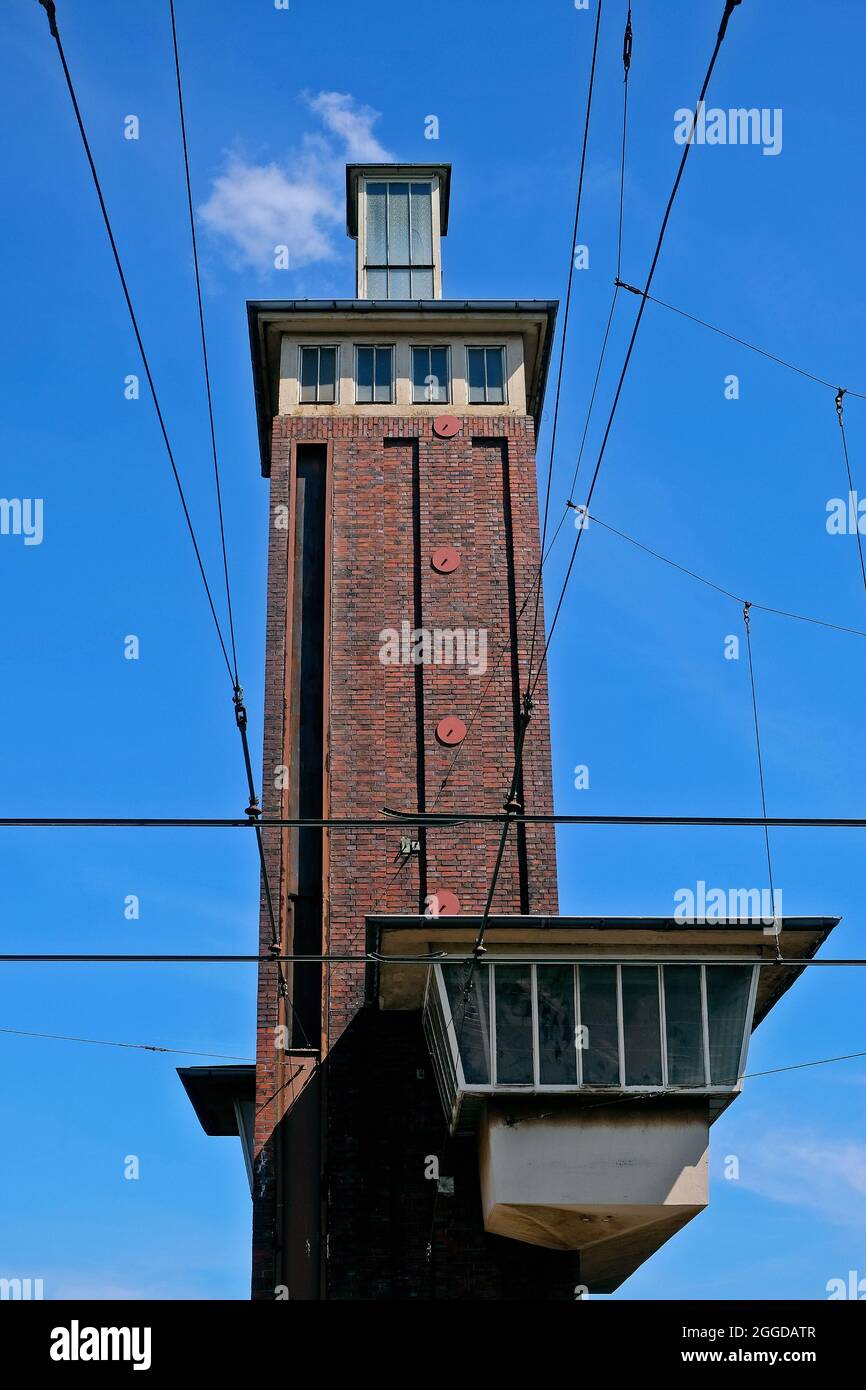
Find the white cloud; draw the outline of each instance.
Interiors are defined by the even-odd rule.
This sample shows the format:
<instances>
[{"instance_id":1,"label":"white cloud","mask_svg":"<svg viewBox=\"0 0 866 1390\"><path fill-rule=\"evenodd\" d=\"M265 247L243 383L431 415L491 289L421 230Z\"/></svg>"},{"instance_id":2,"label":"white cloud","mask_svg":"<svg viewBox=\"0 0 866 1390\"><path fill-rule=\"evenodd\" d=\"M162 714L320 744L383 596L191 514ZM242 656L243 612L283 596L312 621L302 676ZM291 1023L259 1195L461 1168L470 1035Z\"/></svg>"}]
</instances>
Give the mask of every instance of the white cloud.
<instances>
[{"instance_id":1,"label":"white cloud","mask_svg":"<svg viewBox=\"0 0 866 1390\"><path fill-rule=\"evenodd\" d=\"M743 1187L771 1200L819 1212L827 1221L846 1226L866 1227L866 1144L852 1139L820 1136L807 1131L778 1130L763 1133L758 1140L728 1141L726 1147L740 1157L740 1181Z\"/></svg>"},{"instance_id":2,"label":"white cloud","mask_svg":"<svg viewBox=\"0 0 866 1390\"><path fill-rule=\"evenodd\" d=\"M373 135L372 128L379 118L379 113L366 106L357 106L350 95L336 92L323 92L314 97L305 96L311 110L318 114L326 128L343 142L350 162L389 162L394 157Z\"/></svg>"},{"instance_id":3,"label":"white cloud","mask_svg":"<svg viewBox=\"0 0 866 1390\"><path fill-rule=\"evenodd\" d=\"M343 223L344 166L346 162L389 161L394 157L374 136L373 127L380 116L372 108L357 104L349 93L321 92L314 96L305 94L304 100L325 129L305 135L300 152L282 161L256 165L237 153L229 154L224 171L214 179L208 200L198 209L201 220L222 245L234 265L268 272L274 268L275 247L288 246L290 270L333 259L337 254L331 233Z\"/></svg>"}]
</instances>

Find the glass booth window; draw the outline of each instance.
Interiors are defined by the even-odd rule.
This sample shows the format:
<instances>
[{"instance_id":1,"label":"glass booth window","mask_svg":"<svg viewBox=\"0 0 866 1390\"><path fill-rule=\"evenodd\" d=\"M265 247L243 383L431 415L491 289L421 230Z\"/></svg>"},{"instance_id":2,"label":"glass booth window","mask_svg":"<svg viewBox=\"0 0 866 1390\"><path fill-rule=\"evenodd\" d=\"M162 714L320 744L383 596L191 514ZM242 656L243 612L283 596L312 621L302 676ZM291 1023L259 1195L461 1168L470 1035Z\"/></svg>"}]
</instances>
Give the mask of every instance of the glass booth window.
<instances>
[{"instance_id":1,"label":"glass booth window","mask_svg":"<svg viewBox=\"0 0 866 1390\"><path fill-rule=\"evenodd\" d=\"M523 1086L572 1090L588 1087L645 1090L688 1088L731 1090L737 1088L751 1019L756 969L752 965L604 963L513 965L501 960L466 967L435 966L426 1005L437 1047L447 1045L457 1086L468 1089Z\"/></svg>"},{"instance_id":2,"label":"glass booth window","mask_svg":"<svg viewBox=\"0 0 866 1390\"><path fill-rule=\"evenodd\" d=\"M434 292L432 209L432 185L428 182L371 181L366 183L366 237L365 256L367 297L373 299L432 299Z\"/></svg>"}]
</instances>

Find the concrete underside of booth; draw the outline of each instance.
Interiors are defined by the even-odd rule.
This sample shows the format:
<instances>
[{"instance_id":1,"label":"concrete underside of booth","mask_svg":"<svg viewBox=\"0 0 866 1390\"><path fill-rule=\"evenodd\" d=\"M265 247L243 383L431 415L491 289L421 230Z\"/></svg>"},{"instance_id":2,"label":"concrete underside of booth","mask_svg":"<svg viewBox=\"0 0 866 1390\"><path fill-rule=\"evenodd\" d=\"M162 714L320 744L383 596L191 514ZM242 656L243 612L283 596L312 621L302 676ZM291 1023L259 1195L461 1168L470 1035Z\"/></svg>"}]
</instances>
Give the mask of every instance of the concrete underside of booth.
<instances>
[{"instance_id":1,"label":"concrete underside of booth","mask_svg":"<svg viewBox=\"0 0 866 1390\"><path fill-rule=\"evenodd\" d=\"M659 1101L632 1099L590 1107L567 1104L539 1110L523 1102L492 1101L485 1107L479 1123L479 1154L484 1224L488 1232L545 1247L580 1252L580 1281L592 1292L612 1292L652 1254L707 1205L709 1118L707 1099L687 1101L672 1098Z\"/></svg>"}]
</instances>

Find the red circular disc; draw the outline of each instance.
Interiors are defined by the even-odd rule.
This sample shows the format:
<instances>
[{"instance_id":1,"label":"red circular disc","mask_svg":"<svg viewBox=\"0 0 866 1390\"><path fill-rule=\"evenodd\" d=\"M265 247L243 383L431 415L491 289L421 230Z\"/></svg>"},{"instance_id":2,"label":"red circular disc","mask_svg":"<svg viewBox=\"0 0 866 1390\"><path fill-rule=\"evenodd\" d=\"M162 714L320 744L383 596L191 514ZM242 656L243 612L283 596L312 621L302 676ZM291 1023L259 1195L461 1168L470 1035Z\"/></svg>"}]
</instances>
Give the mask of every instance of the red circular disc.
<instances>
[{"instance_id":1,"label":"red circular disc","mask_svg":"<svg viewBox=\"0 0 866 1390\"><path fill-rule=\"evenodd\" d=\"M433 425L433 431L438 437L449 438L453 437L460 431L460 422L458 418L450 415L441 415L434 418Z\"/></svg>"},{"instance_id":2,"label":"red circular disc","mask_svg":"<svg viewBox=\"0 0 866 1390\"><path fill-rule=\"evenodd\" d=\"M449 574L456 570L461 563L459 553L455 548L448 546L436 547L431 556L431 565L438 573Z\"/></svg>"},{"instance_id":3,"label":"red circular disc","mask_svg":"<svg viewBox=\"0 0 866 1390\"><path fill-rule=\"evenodd\" d=\"M429 896L428 903L428 910L431 917L447 916L446 917L459 915L461 910L460 903L455 894L447 890L439 890Z\"/></svg>"},{"instance_id":4,"label":"red circular disc","mask_svg":"<svg viewBox=\"0 0 866 1390\"><path fill-rule=\"evenodd\" d=\"M436 728L436 739L445 746L452 747L458 745L465 739L467 732L467 727L463 720L454 715L448 715L440 720Z\"/></svg>"}]
</instances>

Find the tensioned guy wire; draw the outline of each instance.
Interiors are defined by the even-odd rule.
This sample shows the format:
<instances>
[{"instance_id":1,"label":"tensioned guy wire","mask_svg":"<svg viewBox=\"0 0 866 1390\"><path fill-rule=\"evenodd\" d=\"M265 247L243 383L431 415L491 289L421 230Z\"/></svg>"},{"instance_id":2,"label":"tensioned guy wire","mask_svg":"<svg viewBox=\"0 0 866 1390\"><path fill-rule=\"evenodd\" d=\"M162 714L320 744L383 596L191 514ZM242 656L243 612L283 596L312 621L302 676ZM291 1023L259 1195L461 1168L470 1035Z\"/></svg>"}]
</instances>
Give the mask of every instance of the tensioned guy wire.
<instances>
[{"instance_id":1,"label":"tensioned guy wire","mask_svg":"<svg viewBox=\"0 0 866 1390\"><path fill-rule=\"evenodd\" d=\"M631 8L629 5L623 42L623 111L620 168L620 182L617 239L617 269L614 289L586 415L574 470L569 488L568 500L572 502L592 417L600 378L604 363L620 287L619 282L622 258L624 206L624 190L627 140L629 76L633 49L633 35L631 19ZM569 509L566 505L553 538L555 542Z\"/></svg>"},{"instance_id":2,"label":"tensioned guy wire","mask_svg":"<svg viewBox=\"0 0 866 1390\"><path fill-rule=\"evenodd\" d=\"M586 106L576 203L563 322L560 340L560 349L549 453L542 532L540 549L543 555L545 549L550 502L551 487L562 386L566 343L571 304L584 178L595 77L599 35L604 0L598 0ZM536 590L535 607L527 675L531 677L539 615L541 587L540 583Z\"/></svg>"},{"instance_id":3,"label":"tensioned guy wire","mask_svg":"<svg viewBox=\"0 0 866 1390\"><path fill-rule=\"evenodd\" d=\"M202 1057L215 1060L234 1061L251 1064L254 1059L236 1055L207 1052L191 1049L121 1041L97 1039L68 1035L63 1035L4 1027L0 1027L0 1035L5 1035L47 1040L63 1041L132 1050L143 1050L156 1053Z\"/></svg>"},{"instance_id":4,"label":"tensioned guy wire","mask_svg":"<svg viewBox=\"0 0 866 1390\"><path fill-rule=\"evenodd\" d=\"M815 383L834 391L839 389L834 383L780 357L761 347L653 295L646 295L650 302L662 307L779 365ZM618 278L618 287L639 296L644 293L640 289ZM844 393L861 400L866 400L866 394L846 388Z\"/></svg>"},{"instance_id":5,"label":"tensioned guy wire","mask_svg":"<svg viewBox=\"0 0 866 1390\"><path fill-rule=\"evenodd\" d=\"M641 300L618 381L583 510L588 511L600 472L647 301L647 297L656 271L668 225L691 147L691 142L687 141L684 145L675 180L666 206L646 282L640 296ZM727 0L712 55L703 82L696 106L694 122L704 101L720 50L725 37L731 15L741 0ZM565 597L584 528L579 528L539 666L539 676L553 637Z\"/></svg>"},{"instance_id":6,"label":"tensioned guy wire","mask_svg":"<svg viewBox=\"0 0 866 1390\"><path fill-rule=\"evenodd\" d=\"M840 430L849 489L849 506L853 503L856 496L853 480L845 429L843 400L846 393L843 388L839 388L835 398L835 404L838 422ZM864 587L866 591L866 564L864 564L864 556L858 516L856 506L854 512L855 535L857 543L861 575Z\"/></svg>"},{"instance_id":7,"label":"tensioned guy wire","mask_svg":"<svg viewBox=\"0 0 866 1390\"><path fill-rule=\"evenodd\" d=\"M232 686L236 721L240 733L248 781L250 800L248 813L253 818L257 813L257 802L246 734L246 714L238 681L236 664L233 670L217 613L162 410L107 208L58 28L54 0L37 0L48 15L50 32L55 41L107 234L165 446L222 654ZM259 854L273 937L277 939L277 931L261 833L257 831Z\"/></svg>"},{"instance_id":8,"label":"tensioned guy wire","mask_svg":"<svg viewBox=\"0 0 866 1390\"><path fill-rule=\"evenodd\" d=\"M633 327L588 491L584 511L588 510L597 483L646 305L646 295L651 287L664 242L666 232L691 148L691 141L685 143L660 227L643 294ZM513 812L515 805L515 793L520 781L524 743L531 714L534 693L543 672L545 660L554 635L569 583L584 527L580 525L544 647L538 665L538 671L533 682L531 669L523 698L520 723L516 745L515 765L505 809ZM696 104L695 123L705 98L732 13L741 0L727 0L712 53ZM503 825L484 913L475 944L475 954L482 953L486 923L490 913L509 831L509 820Z\"/></svg>"},{"instance_id":9,"label":"tensioned guy wire","mask_svg":"<svg viewBox=\"0 0 866 1390\"><path fill-rule=\"evenodd\" d=\"M233 688L236 683L187 502L138 322L82 116L63 48L56 19L56 6L53 0L37 0L47 12L51 36L54 38L83 146L88 163L115 264L167 454L179 497L222 654Z\"/></svg>"},{"instance_id":10,"label":"tensioned guy wire","mask_svg":"<svg viewBox=\"0 0 866 1390\"><path fill-rule=\"evenodd\" d=\"M603 520L594 513L587 512L588 520L677 571L732 600L742 607L745 601L741 595L713 581L696 571L672 559ZM866 637L866 631L819 618L750 601L750 609L860 637Z\"/></svg>"},{"instance_id":11,"label":"tensioned guy wire","mask_svg":"<svg viewBox=\"0 0 866 1390\"><path fill-rule=\"evenodd\" d=\"M623 40L624 96L617 240L617 264L621 263L623 231L625 170L628 102L628 83L633 43L630 5ZM570 509L566 504L548 545L542 535L539 563L516 617L518 625L534 593L535 605L528 673L530 677L537 632L543 571ZM468 721L466 736L454 753L439 786L433 805L438 803L466 746L477 717L484 705L503 658L511 650L511 640L507 639L500 647L490 673ZM544 526L546 534L560 392L576 249L580 199L579 187L564 323L560 347L556 413L554 419L548 468ZM618 288L615 288L584 425L577 463L570 487L573 491L588 432L612 323ZM585 139L581 163L581 187L590 109L588 100ZM594 46L593 69L596 51Z\"/></svg>"},{"instance_id":12,"label":"tensioned guy wire","mask_svg":"<svg viewBox=\"0 0 866 1390\"><path fill-rule=\"evenodd\" d=\"M751 640L750 604L746 602L743 608L743 616L745 628L748 658L748 670L750 683L757 762L762 810L764 821L763 827L769 882L771 907L775 931L777 959L781 957L780 944L780 924L776 912L776 903L772 859L768 826L766 822L766 796L756 689Z\"/></svg>"},{"instance_id":13,"label":"tensioned guy wire","mask_svg":"<svg viewBox=\"0 0 866 1390\"><path fill-rule=\"evenodd\" d=\"M169 0L172 37L188 209L202 352L203 370L206 392L222 555L227 609L235 686L239 686L238 664L233 617L223 510L207 342L204 318L198 250L192 192L180 63L176 26L174 0Z\"/></svg>"}]
</instances>

